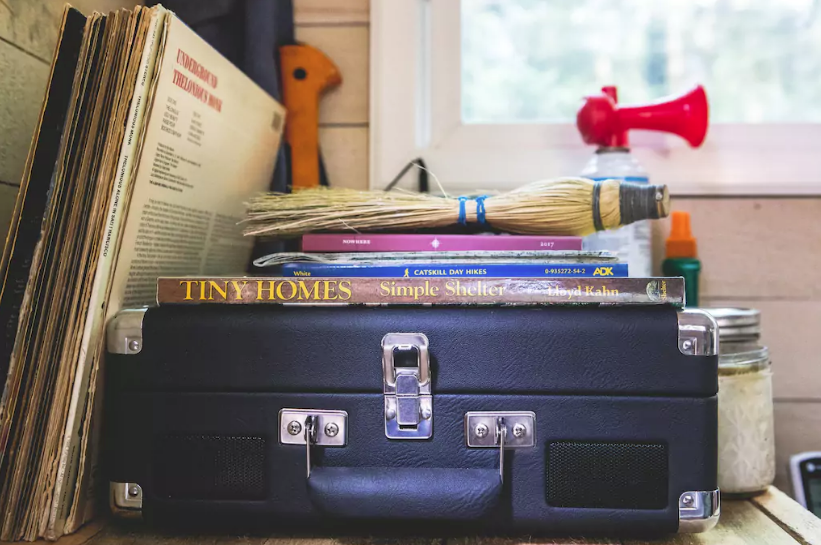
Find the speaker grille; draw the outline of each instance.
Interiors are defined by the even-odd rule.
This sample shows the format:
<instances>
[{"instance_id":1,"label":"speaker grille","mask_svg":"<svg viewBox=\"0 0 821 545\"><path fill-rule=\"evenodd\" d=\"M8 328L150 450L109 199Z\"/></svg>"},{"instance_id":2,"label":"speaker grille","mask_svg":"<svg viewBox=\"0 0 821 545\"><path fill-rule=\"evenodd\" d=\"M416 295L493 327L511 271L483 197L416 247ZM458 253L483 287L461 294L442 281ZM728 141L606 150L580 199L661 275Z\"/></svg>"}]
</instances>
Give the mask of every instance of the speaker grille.
<instances>
[{"instance_id":1,"label":"speaker grille","mask_svg":"<svg viewBox=\"0 0 821 545\"><path fill-rule=\"evenodd\" d=\"M265 438L250 436L191 435L171 435L157 438L155 442L153 466L154 470L153 483L158 496L170 499L234 500L260 500L266 498Z\"/></svg>"},{"instance_id":2,"label":"speaker grille","mask_svg":"<svg viewBox=\"0 0 821 545\"><path fill-rule=\"evenodd\" d=\"M668 466L667 445L658 443L600 442L561 441L549 443L547 461L547 504L557 507L636 509L661 509L666 507L668 502Z\"/></svg>"}]
</instances>

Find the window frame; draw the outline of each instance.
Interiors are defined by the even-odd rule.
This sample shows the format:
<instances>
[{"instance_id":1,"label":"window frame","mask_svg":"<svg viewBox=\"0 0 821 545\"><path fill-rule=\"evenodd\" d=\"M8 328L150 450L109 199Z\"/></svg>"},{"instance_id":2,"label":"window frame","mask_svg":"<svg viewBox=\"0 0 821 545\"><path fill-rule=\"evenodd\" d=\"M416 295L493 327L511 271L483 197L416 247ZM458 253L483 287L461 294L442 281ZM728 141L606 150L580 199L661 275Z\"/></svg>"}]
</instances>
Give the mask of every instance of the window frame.
<instances>
[{"instance_id":1,"label":"window frame","mask_svg":"<svg viewBox=\"0 0 821 545\"><path fill-rule=\"evenodd\" d=\"M375 0L371 2L371 61L370 188L382 190L409 161L420 156L449 192L512 189L533 180L578 174L595 151L594 147L583 144L574 124L464 124L461 119L461 0ZM674 195L821 195L821 148L821 123L803 124L712 124L703 147L693 150L678 137L645 131L633 131L630 136L635 158L648 170L653 183L666 183Z\"/></svg>"}]
</instances>

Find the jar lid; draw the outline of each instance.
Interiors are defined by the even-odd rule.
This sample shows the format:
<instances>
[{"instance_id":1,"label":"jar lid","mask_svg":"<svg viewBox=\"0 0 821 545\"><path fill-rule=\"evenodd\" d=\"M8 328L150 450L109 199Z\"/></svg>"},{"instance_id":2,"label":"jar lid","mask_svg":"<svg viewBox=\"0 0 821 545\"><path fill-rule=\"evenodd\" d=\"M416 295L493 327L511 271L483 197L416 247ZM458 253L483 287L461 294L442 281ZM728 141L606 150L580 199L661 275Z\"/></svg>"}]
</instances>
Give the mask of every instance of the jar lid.
<instances>
[{"instance_id":1,"label":"jar lid","mask_svg":"<svg viewBox=\"0 0 821 545\"><path fill-rule=\"evenodd\" d=\"M760 313L757 309L741 308L704 308L716 321L719 328L720 340L726 340L734 338L751 336L758 337L760 334Z\"/></svg>"},{"instance_id":2,"label":"jar lid","mask_svg":"<svg viewBox=\"0 0 821 545\"><path fill-rule=\"evenodd\" d=\"M719 358L719 375L740 374L767 369L770 365L768 348L762 347L757 349L753 350L729 354L721 354Z\"/></svg>"}]
</instances>

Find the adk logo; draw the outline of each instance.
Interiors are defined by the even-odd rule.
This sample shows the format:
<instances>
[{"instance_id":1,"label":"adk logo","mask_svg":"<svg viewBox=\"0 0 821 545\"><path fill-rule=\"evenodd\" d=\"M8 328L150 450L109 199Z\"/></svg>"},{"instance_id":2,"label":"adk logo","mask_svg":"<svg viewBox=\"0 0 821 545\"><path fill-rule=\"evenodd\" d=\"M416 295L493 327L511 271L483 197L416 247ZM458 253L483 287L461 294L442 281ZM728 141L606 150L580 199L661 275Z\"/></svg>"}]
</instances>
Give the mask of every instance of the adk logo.
<instances>
[{"instance_id":1,"label":"adk logo","mask_svg":"<svg viewBox=\"0 0 821 545\"><path fill-rule=\"evenodd\" d=\"M612 268L614 267L597 267L594 272L592 276L613 276L613 273Z\"/></svg>"}]
</instances>

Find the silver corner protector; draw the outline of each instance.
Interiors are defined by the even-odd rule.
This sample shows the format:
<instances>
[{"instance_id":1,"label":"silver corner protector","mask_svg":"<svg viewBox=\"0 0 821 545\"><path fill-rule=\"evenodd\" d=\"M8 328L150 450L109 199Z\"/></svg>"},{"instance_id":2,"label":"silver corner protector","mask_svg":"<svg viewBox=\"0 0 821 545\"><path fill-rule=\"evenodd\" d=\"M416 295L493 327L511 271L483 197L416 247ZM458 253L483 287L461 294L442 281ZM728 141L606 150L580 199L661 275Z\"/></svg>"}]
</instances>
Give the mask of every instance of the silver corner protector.
<instances>
[{"instance_id":1,"label":"silver corner protector","mask_svg":"<svg viewBox=\"0 0 821 545\"><path fill-rule=\"evenodd\" d=\"M698 309L684 309L678 311L678 348L682 354L696 356L713 356L718 354L719 348L719 328L714 318L704 310Z\"/></svg>"},{"instance_id":2,"label":"silver corner protector","mask_svg":"<svg viewBox=\"0 0 821 545\"><path fill-rule=\"evenodd\" d=\"M113 515L119 518L140 518L142 513L143 493L139 484L133 483L110 482L110 508Z\"/></svg>"},{"instance_id":3,"label":"silver corner protector","mask_svg":"<svg viewBox=\"0 0 821 545\"><path fill-rule=\"evenodd\" d=\"M142 327L143 319L147 308L140 308L138 309L129 309L123 310L116 314L109 322L107 326L107 348L108 352L118 354L135 354L141 351L143 343Z\"/></svg>"},{"instance_id":4,"label":"silver corner protector","mask_svg":"<svg viewBox=\"0 0 821 545\"><path fill-rule=\"evenodd\" d=\"M718 522L720 514L720 493L717 489L712 491L692 491L684 492L679 498L678 506L679 516L678 533L698 533L705 532L715 527Z\"/></svg>"}]
</instances>

